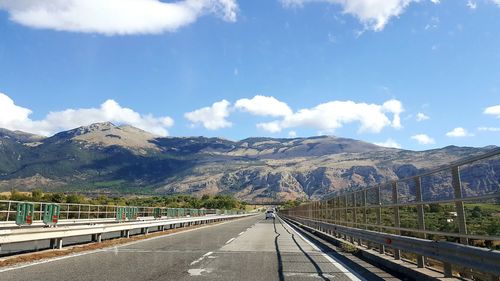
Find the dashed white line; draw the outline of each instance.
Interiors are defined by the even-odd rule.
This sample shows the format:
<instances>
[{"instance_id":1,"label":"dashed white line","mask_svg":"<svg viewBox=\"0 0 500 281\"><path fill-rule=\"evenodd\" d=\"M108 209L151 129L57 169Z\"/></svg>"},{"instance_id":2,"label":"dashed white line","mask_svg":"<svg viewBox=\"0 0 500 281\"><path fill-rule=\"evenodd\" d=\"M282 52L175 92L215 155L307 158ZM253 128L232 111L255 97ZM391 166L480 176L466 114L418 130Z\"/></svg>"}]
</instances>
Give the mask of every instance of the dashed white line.
<instances>
[{"instance_id":1,"label":"dashed white line","mask_svg":"<svg viewBox=\"0 0 500 281\"><path fill-rule=\"evenodd\" d=\"M237 235L239 236L245 233L245 231L241 232Z\"/></svg>"},{"instance_id":2,"label":"dashed white line","mask_svg":"<svg viewBox=\"0 0 500 281\"><path fill-rule=\"evenodd\" d=\"M236 239L234 238L232 238L228 240L225 244L229 244L230 243L234 240Z\"/></svg>"},{"instance_id":3,"label":"dashed white line","mask_svg":"<svg viewBox=\"0 0 500 281\"><path fill-rule=\"evenodd\" d=\"M200 262L207 256L211 255L214 252L207 252L207 253L203 255L203 256L196 260L190 263L190 265L194 265Z\"/></svg>"},{"instance_id":4,"label":"dashed white line","mask_svg":"<svg viewBox=\"0 0 500 281\"><path fill-rule=\"evenodd\" d=\"M65 259L77 257L92 254L109 251L111 249L107 248L103 249L94 250L87 252L80 253L43 260L36 262L31 262L27 264L16 265L14 266L0 269L0 273L24 268L38 265L57 261ZM186 233L190 232L218 226L235 222L233 221L227 221L217 224L211 225L207 225L199 228L184 230L179 232L163 235L131 242L119 245L113 248L120 248L140 243L155 240Z\"/></svg>"}]
</instances>

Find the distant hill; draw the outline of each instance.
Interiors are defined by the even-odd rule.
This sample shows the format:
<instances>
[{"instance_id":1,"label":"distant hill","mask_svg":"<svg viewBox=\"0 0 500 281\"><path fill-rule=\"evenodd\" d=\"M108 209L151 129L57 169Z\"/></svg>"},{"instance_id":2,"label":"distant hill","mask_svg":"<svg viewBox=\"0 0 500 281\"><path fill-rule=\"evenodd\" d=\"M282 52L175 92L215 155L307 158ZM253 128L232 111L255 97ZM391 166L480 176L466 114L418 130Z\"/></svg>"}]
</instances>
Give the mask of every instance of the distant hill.
<instances>
[{"instance_id":1,"label":"distant hill","mask_svg":"<svg viewBox=\"0 0 500 281\"><path fill-rule=\"evenodd\" d=\"M59 191L76 191L110 193L146 193L161 194L188 193L197 195L208 194L232 194L241 199L252 201L257 200L281 200L301 198L319 198L326 194L346 189L359 188L413 175L438 166L463 158L481 154L497 147L474 148L449 146L444 148L419 152L383 147L357 140L327 136L287 139L265 138L250 138L239 141L232 141L220 138L192 137L159 137L131 126L116 126L110 122L94 124L59 133L46 138L17 131L13 132L5 129L0 129L0 191L13 189L28 190L40 187L46 190ZM472 167L473 173L464 173L463 178L466 194L483 194L500 188L500 161L498 157L485 164L481 163ZM442 179L430 178L424 196L447 198L452 192Z\"/></svg>"}]
</instances>

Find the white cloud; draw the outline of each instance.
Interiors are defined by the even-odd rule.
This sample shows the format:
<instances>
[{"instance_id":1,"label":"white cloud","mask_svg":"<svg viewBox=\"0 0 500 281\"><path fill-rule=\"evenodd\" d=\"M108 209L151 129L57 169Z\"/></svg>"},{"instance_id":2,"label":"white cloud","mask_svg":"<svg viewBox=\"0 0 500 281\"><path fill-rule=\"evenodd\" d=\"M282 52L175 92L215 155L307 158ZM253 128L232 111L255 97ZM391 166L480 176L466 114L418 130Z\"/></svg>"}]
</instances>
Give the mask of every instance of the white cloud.
<instances>
[{"instance_id":1,"label":"white cloud","mask_svg":"<svg viewBox=\"0 0 500 281\"><path fill-rule=\"evenodd\" d=\"M397 100L393 99L392 99L388 101L387 101L383 104L382 109L385 112L389 112L394 114L392 123L392 127L397 128L397 129L402 128L400 117L400 115L404 110L404 109L401 102Z\"/></svg>"},{"instance_id":2,"label":"white cloud","mask_svg":"<svg viewBox=\"0 0 500 281\"><path fill-rule=\"evenodd\" d=\"M477 127L478 131L495 132L500 132L500 127L478 127L478 129Z\"/></svg>"},{"instance_id":3,"label":"white cloud","mask_svg":"<svg viewBox=\"0 0 500 281\"><path fill-rule=\"evenodd\" d=\"M260 123L257 124L257 128L267 131L271 133L276 133L281 132L282 128L279 121L273 121L272 122Z\"/></svg>"},{"instance_id":4,"label":"white cloud","mask_svg":"<svg viewBox=\"0 0 500 281\"><path fill-rule=\"evenodd\" d=\"M467 130L461 127L456 127L451 131L446 133L446 136L451 137L462 137L473 136Z\"/></svg>"},{"instance_id":5,"label":"white cloud","mask_svg":"<svg viewBox=\"0 0 500 281\"><path fill-rule=\"evenodd\" d=\"M435 4L439 4L440 2L440 0L430 0L431 2Z\"/></svg>"},{"instance_id":6,"label":"white cloud","mask_svg":"<svg viewBox=\"0 0 500 281\"><path fill-rule=\"evenodd\" d=\"M185 113L185 118L192 122L193 126L197 124L202 124L205 129L211 130L215 130L232 126L232 123L225 119L230 115L230 103L226 100L222 100L214 103L209 107L204 107L191 112Z\"/></svg>"},{"instance_id":7,"label":"white cloud","mask_svg":"<svg viewBox=\"0 0 500 281\"><path fill-rule=\"evenodd\" d=\"M477 3L473 1L469 0L466 5L471 9L474 10L477 8Z\"/></svg>"},{"instance_id":8,"label":"white cloud","mask_svg":"<svg viewBox=\"0 0 500 281\"><path fill-rule=\"evenodd\" d=\"M404 111L403 107L400 101L396 100L390 100L381 105L376 104L358 103L351 101L333 101L320 104L315 107L308 109L302 109L292 114L284 116L282 120L277 120L270 122L257 124L257 127L272 133L276 133L288 128L305 127L325 131L332 132L336 129L341 128L344 124L356 122L360 123L359 132L367 131L377 133L387 126L391 126L395 128L401 128L400 113ZM393 113L393 118L392 122L385 113Z\"/></svg>"},{"instance_id":9,"label":"white cloud","mask_svg":"<svg viewBox=\"0 0 500 281\"><path fill-rule=\"evenodd\" d=\"M500 105L496 105L496 106L487 107L484 111L483 113L486 114L493 115L497 117L495 118L500 118ZM500 3L500 0L499 1Z\"/></svg>"},{"instance_id":10,"label":"white cloud","mask_svg":"<svg viewBox=\"0 0 500 281\"><path fill-rule=\"evenodd\" d=\"M419 122L424 121L430 119L430 117L423 113L419 112L420 113L417 113L416 117L416 121Z\"/></svg>"},{"instance_id":11,"label":"white cloud","mask_svg":"<svg viewBox=\"0 0 500 281\"><path fill-rule=\"evenodd\" d=\"M294 130L290 131L289 130L288 136L293 138L297 137L297 135L296 131L292 131Z\"/></svg>"},{"instance_id":12,"label":"white cloud","mask_svg":"<svg viewBox=\"0 0 500 281\"><path fill-rule=\"evenodd\" d=\"M48 1L32 0L0 0L0 9L8 11L12 21L29 27L62 31L93 33L99 33L108 35L151 34L174 31L181 27L195 22L198 17L207 14L213 14L231 22L235 22L238 9L236 0L183 0L166 2L158 0L52 0Z\"/></svg>"},{"instance_id":13,"label":"white cloud","mask_svg":"<svg viewBox=\"0 0 500 281\"><path fill-rule=\"evenodd\" d=\"M411 137L411 139L413 139L417 141L418 143L423 145L434 144L435 142L435 140L427 135L425 134L418 134Z\"/></svg>"},{"instance_id":14,"label":"white cloud","mask_svg":"<svg viewBox=\"0 0 500 281\"><path fill-rule=\"evenodd\" d=\"M490 1L500 7L500 0L492 0Z\"/></svg>"},{"instance_id":15,"label":"white cloud","mask_svg":"<svg viewBox=\"0 0 500 281\"><path fill-rule=\"evenodd\" d=\"M235 104L235 108L255 115L264 116L272 116L276 117L281 116L286 116L292 114L292 110L290 108L286 103L282 102L271 96L256 95L251 99L246 98L237 100Z\"/></svg>"},{"instance_id":16,"label":"white cloud","mask_svg":"<svg viewBox=\"0 0 500 281\"><path fill-rule=\"evenodd\" d=\"M128 124L161 136L168 136L168 130L174 123L173 119L169 117L155 117L151 115L142 115L129 108L122 107L115 101L110 99L106 101L98 108L68 109L61 111L50 112L43 120L33 120L28 117L33 111L16 105L12 99L3 93L0 93L0 127L12 130L18 130L47 136L63 130L66 130L99 122L113 122L119 124Z\"/></svg>"},{"instance_id":17,"label":"white cloud","mask_svg":"<svg viewBox=\"0 0 500 281\"><path fill-rule=\"evenodd\" d=\"M386 142L375 143L376 145L384 147L395 148L401 149L401 145L391 138L390 138L385 141Z\"/></svg>"},{"instance_id":18,"label":"white cloud","mask_svg":"<svg viewBox=\"0 0 500 281\"><path fill-rule=\"evenodd\" d=\"M409 5L414 2L419 2L419 0L281 0L282 4L286 7L301 6L308 3L317 2L322 2L340 5L343 9L343 13L349 14L354 16L368 29L376 31L381 31L392 17L396 17L402 14Z\"/></svg>"}]
</instances>

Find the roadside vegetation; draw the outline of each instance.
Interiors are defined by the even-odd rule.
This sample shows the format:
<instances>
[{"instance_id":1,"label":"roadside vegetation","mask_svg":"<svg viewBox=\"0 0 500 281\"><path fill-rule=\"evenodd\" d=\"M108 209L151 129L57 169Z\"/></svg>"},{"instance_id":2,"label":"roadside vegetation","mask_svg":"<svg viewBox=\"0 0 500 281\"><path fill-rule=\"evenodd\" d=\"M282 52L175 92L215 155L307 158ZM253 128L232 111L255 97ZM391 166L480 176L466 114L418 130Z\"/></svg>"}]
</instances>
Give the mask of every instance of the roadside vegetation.
<instances>
[{"instance_id":1,"label":"roadside vegetation","mask_svg":"<svg viewBox=\"0 0 500 281\"><path fill-rule=\"evenodd\" d=\"M246 208L246 203L238 200L232 196L226 195L216 195L214 196L204 195L200 198L189 195L148 196L113 197L109 197L105 195L101 195L94 198L75 193L67 194L59 192L55 193L45 193L37 188L31 192L20 192L13 190L8 194L0 194L0 200L28 201L35 202L70 203L83 204L108 205L139 206L158 207L181 208L196 208L219 209L238 209L242 210Z\"/></svg>"},{"instance_id":2,"label":"roadside vegetation","mask_svg":"<svg viewBox=\"0 0 500 281\"><path fill-rule=\"evenodd\" d=\"M465 203L464 206L466 221L467 233L473 235L500 237L500 203L490 202L492 203ZM459 233L458 219L454 204L430 204L424 206L425 226L425 230L449 233ZM400 226L403 228L414 229L418 229L417 218L417 210L415 206L399 207L400 217ZM394 209L390 207L381 207L381 225L390 227L394 227ZM500 241L496 240L470 239L468 244L500 250ZM368 225L377 225L377 208L368 208L366 216ZM459 242L459 238L445 235L427 235L428 239ZM358 213L356 219L357 227L364 228L363 223L363 211L358 209ZM281 208L292 208L301 204L303 202L295 201L289 201ZM348 227L353 225L353 214L352 209L348 209L347 214L348 216L347 223ZM402 231L403 235L418 237L420 234L409 231ZM345 219L345 215L341 211L341 224L346 224ZM328 220L332 220L334 215L323 215ZM367 229L378 230L377 226L368 226ZM385 229L384 232L393 233L397 231Z\"/></svg>"}]
</instances>

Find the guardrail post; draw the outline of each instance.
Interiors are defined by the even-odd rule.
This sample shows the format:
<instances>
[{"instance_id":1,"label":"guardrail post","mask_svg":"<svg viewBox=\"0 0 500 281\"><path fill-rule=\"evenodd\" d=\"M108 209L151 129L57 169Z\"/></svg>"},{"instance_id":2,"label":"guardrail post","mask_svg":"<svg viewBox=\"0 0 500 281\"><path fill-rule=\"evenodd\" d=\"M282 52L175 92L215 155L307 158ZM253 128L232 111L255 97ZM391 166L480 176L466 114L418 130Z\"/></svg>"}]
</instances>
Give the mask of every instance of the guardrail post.
<instances>
[{"instance_id":1,"label":"guardrail post","mask_svg":"<svg viewBox=\"0 0 500 281\"><path fill-rule=\"evenodd\" d=\"M397 235L401 235L400 226L400 219L399 206L394 206L393 210L394 212L394 227L399 228L395 231ZM392 185L392 200L393 204L398 204L398 195L397 182L393 182ZM401 251L398 249L394 248L394 259L399 260L401 256Z\"/></svg>"},{"instance_id":2,"label":"guardrail post","mask_svg":"<svg viewBox=\"0 0 500 281\"><path fill-rule=\"evenodd\" d=\"M352 209L352 219L353 221L351 226L354 227L356 227L356 205L355 192L353 192L352 195L352 199L353 199L352 203L353 205L351 211ZM350 243L354 243L354 237L352 236L350 236Z\"/></svg>"},{"instance_id":3,"label":"guardrail post","mask_svg":"<svg viewBox=\"0 0 500 281\"><path fill-rule=\"evenodd\" d=\"M461 180L458 166L452 167L452 184L454 189L454 193L455 199L459 199L459 201L455 201L455 206L456 210L459 229L459 234L467 235L466 220L463 201L460 201L463 197L461 185ZM460 237L460 243L467 245L469 240L465 237Z\"/></svg>"},{"instance_id":4,"label":"guardrail post","mask_svg":"<svg viewBox=\"0 0 500 281\"><path fill-rule=\"evenodd\" d=\"M357 207L356 192L353 192L353 221L354 225L353 225L356 229L357 227Z\"/></svg>"},{"instance_id":5,"label":"guardrail post","mask_svg":"<svg viewBox=\"0 0 500 281\"><path fill-rule=\"evenodd\" d=\"M52 238L54 239L50 239L50 246L48 246L52 249L62 249L63 244L62 242L62 238Z\"/></svg>"},{"instance_id":6,"label":"guardrail post","mask_svg":"<svg viewBox=\"0 0 500 281\"><path fill-rule=\"evenodd\" d=\"M348 226L348 199L347 194L343 196L344 206L344 225L347 226ZM344 239L347 240L348 238L346 234L344 234Z\"/></svg>"},{"instance_id":7,"label":"guardrail post","mask_svg":"<svg viewBox=\"0 0 500 281\"><path fill-rule=\"evenodd\" d=\"M464 205L462 200L463 196L461 182L459 166L455 166L451 168L452 180L452 184L454 191L454 195L455 199L459 199L455 203L455 207L457 214L457 218L459 229L459 233L463 235L467 235L466 219L465 214ZM445 264L445 276L452 273L451 264ZM460 237L460 244L468 245L468 237ZM470 270L464 269L462 273L466 277L471 277Z\"/></svg>"},{"instance_id":8,"label":"guardrail post","mask_svg":"<svg viewBox=\"0 0 500 281\"><path fill-rule=\"evenodd\" d=\"M81 205L78 205L78 219L80 219L81 215Z\"/></svg>"},{"instance_id":9,"label":"guardrail post","mask_svg":"<svg viewBox=\"0 0 500 281\"><path fill-rule=\"evenodd\" d=\"M11 205L11 201L9 201L8 204L7 210L6 221L10 221L9 220Z\"/></svg>"},{"instance_id":10,"label":"guardrail post","mask_svg":"<svg viewBox=\"0 0 500 281\"><path fill-rule=\"evenodd\" d=\"M43 214L43 203L40 203L39 206L40 216L39 214L39 219L42 220Z\"/></svg>"},{"instance_id":11,"label":"guardrail post","mask_svg":"<svg viewBox=\"0 0 500 281\"><path fill-rule=\"evenodd\" d=\"M333 200L334 217L334 224L338 225L339 224L338 215L338 199L336 196ZM334 234L336 238L337 234L334 228Z\"/></svg>"},{"instance_id":12,"label":"guardrail post","mask_svg":"<svg viewBox=\"0 0 500 281\"><path fill-rule=\"evenodd\" d=\"M378 227L379 225L378 231L381 232L382 232L382 228L380 227L382 223L381 216L382 216L381 199L381 190L380 186L377 186L376 188L376 192L377 210L376 216L377 222ZM385 252L385 245L381 244L379 244L379 252L380 254L384 254Z\"/></svg>"},{"instance_id":13,"label":"guardrail post","mask_svg":"<svg viewBox=\"0 0 500 281\"><path fill-rule=\"evenodd\" d=\"M417 216L418 229L424 231L425 231L424 207L421 203L416 206L417 210ZM416 198L416 202L422 202L423 198L422 199L421 179L420 177L416 177L414 178L415 184ZM425 260L423 256L418 255L417 258L417 266L422 269L425 265L424 264ZM425 233L421 233L419 234L420 238L426 238L426 234Z\"/></svg>"},{"instance_id":14,"label":"guardrail post","mask_svg":"<svg viewBox=\"0 0 500 281\"><path fill-rule=\"evenodd\" d=\"M367 223L368 225L367 214L367 189L363 190L363 199L362 197L363 203L363 220L364 228L366 229L368 228Z\"/></svg>"}]
</instances>

